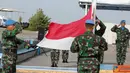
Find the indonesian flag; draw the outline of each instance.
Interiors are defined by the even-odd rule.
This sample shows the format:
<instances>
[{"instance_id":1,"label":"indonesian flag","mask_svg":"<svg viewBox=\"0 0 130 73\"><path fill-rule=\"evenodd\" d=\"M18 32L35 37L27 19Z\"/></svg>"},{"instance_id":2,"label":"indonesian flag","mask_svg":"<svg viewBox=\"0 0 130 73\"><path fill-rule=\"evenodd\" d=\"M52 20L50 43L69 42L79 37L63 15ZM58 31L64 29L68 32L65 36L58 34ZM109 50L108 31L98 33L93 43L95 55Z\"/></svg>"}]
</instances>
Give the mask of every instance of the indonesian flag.
<instances>
[{"instance_id":1,"label":"indonesian flag","mask_svg":"<svg viewBox=\"0 0 130 73\"><path fill-rule=\"evenodd\" d=\"M61 24L53 22L50 23L48 32L47 33L42 41L37 44L37 46L42 47L53 49L66 50L70 50L71 45L73 41L75 38L76 37L82 34L84 34L84 33L86 30L85 25L85 21L88 19L92 19L92 14L93 16L92 9L93 11L93 7L91 4L91 6L86 16L85 16L79 20L66 24Z\"/></svg>"}]
</instances>

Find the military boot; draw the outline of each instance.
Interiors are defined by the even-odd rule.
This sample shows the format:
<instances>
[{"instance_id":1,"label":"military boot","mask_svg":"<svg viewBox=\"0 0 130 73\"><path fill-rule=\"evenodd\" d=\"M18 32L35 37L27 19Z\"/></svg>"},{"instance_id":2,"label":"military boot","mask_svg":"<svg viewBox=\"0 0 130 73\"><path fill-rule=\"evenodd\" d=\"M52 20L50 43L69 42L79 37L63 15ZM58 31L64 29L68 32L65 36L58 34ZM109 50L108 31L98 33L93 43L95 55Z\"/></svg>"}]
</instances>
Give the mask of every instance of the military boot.
<instances>
[{"instance_id":1,"label":"military boot","mask_svg":"<svg viewBox=\"0 0 130 73\"><path fill-rule=\"evenodd\" d=\"M53 67L54 67L54 63L50 66Z\"/></svg>"},{"instance_id":2,"label":"military boot","mask_svg":"<svg viewBox=\"0 0 130 73\"><path fill-rule=\"evenodd\" d=\"M122 65L123 65L123 63L119 64Z\"/></svg>"},{"instance_id":3,"label":"military boot","mask_svg":"<svg viewBox=\"0 0 130 73\"><path fill-rule=\"evenodd\" d=\"M58 67L57 64L54 64L54 67Z\"/></svg>"},{"instance_id":4,"label":"military boot","mask_svg":"<svg viewBox=\"0 0 130 73\"><path fill-rule=\"evenodd\" d=\"M120 65L120 63L117 64Z\"/></svg>"},{"instance_id":5,"label":"military boot","mask_svg":"<svg viewBox=\"0 0 130 73\"><path fill-rule=\"evenodd\" d=\"M62 63L68 63L67 59L62 61L64 62Z\"/></svg>"},{"instance_id":6,"label":"military boot","mask_svg":"<svg viewBox=\"0 0 130 73\"><path fill-rule=\"evenodd\" d=\"M54 63L50 66L53 67L58 67L57 64Z\"/></svg>"}]
</instances>

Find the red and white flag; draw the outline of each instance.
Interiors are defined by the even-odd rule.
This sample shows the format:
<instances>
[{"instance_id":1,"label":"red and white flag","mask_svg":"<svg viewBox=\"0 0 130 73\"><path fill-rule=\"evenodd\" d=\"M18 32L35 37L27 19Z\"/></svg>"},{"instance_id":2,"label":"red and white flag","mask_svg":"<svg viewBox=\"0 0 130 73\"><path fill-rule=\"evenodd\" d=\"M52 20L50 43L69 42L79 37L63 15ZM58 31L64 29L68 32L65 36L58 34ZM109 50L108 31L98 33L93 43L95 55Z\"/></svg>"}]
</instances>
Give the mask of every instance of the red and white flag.
<instances>
[{"instance_id":1,"label":"red and white flag","mask_svg":"<svg viewBox=\"0 0 130 73\"><path fill-rule=\"evenodd\" d=\"M52 49L66 50L70 50L71 45L73 41L75 38L76 37L82 34L84 34L84 33L86 30L85 25L85 21L88 19L92 19L92 13L93 15L92 10L93 10L92 6L91 6L86 16L85 16L79 20L72 22L68 24L62 24L51 22L49 26L49 29L43 40L37 44L37 46L42 47L44 47Z\"/></svg>"}]
</instances>

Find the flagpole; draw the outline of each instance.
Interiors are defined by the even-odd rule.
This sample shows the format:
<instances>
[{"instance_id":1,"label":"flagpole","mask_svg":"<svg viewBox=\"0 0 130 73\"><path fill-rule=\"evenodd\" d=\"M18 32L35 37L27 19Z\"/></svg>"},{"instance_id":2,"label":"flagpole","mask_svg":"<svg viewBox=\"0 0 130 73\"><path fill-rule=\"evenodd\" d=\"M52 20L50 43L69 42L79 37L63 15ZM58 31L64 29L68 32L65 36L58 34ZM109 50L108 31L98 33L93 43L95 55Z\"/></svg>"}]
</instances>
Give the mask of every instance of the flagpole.
<instances>
[{"instance_id":1,"label":"flagpole","mask_svg":"<svg viewBox=\"0 0 130 73\"><path fill-rule=\"evenodd\" d=\"M88 4L86 4L85 7L85 16L88 12Z\"/></svg>"},{"instance_id":2,"label":"flagpole","mask_svg":"<svg viewBox=\"0 0 130 73\"><path fill-rule=\"evenodd\" d=\"M92 0L92 4L93 8L92 6L93 10L92 8L93 12L92 11L93 15L94 24L96 24L96 8L97 0ZM95 25L94 28L93 32L95 35Z\"/></svg>"}]
</instances>

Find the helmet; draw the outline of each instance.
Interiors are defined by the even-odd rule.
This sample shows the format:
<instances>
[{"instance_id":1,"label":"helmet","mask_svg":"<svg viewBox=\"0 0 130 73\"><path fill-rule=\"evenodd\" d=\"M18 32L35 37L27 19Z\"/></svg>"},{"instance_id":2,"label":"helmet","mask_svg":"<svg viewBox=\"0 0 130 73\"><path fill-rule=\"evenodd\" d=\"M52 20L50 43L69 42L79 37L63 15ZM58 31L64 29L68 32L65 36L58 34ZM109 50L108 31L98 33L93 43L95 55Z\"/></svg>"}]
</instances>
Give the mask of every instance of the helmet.
<instances>
[{"instance_id":1,"label":"helmet","mask_svg":"<svg viewBox=\"0 0 130 73\"><path fill-rule=\"evenodd\" d=\"M85 24L86 23L87 24L94 25L94 21L92 20L86 20Z\"/></svg>"},{"instance_id":2,"label":"helmet","mask_svg":"<svg viewBox=\"0 0 130 73\"><path fill-rule=\"evenodd\" d=\"M6 21L5 24L7 26L8 26L12 25L16 23L16 21L10 19Z\"/></svg>"},{"instance_id":3,"label":"helmet","mask_svg":"<svg viewBox=\"0 0 130 73\"><path fill-rule=\"evenodd\" d=\"M125 23L127 22L124 20L123 19L120 23L120 24Z\"/></svg>"}]
</instances>

